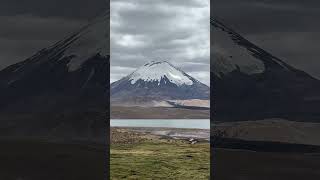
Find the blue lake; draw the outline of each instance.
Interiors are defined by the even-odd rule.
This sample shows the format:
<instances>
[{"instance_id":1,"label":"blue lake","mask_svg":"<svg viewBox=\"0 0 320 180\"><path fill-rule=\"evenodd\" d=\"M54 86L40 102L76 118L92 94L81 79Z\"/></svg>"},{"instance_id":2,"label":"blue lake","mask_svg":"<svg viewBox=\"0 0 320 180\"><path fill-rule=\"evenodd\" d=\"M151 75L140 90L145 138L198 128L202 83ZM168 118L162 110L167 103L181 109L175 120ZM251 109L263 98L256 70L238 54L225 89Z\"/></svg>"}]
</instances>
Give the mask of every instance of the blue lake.
<instances>
[{"instance_id":1,"label":"blue lake","mask_svg":"<svg viewBox=\"0 0 320 180\"><path fill-rule=\"evenodd\" d=\"M194 119L190 120L178 119L174 119L170 120L166 119L146 119L142 120L130 119L112 119L110 122L110 126L113 127L159 127L178 128L187 128L206 129L210 129L210 120L208 119Z\"/></svg>"}]
</instances>

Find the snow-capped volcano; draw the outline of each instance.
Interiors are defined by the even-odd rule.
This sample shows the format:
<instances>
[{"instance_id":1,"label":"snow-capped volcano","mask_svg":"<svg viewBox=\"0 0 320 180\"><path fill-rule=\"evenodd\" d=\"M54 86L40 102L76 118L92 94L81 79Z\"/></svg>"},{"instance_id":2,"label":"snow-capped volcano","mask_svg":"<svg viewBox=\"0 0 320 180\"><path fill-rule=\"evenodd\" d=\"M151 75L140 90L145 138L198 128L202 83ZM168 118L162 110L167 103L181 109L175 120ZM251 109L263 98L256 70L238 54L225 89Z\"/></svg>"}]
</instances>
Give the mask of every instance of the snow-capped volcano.
<instances>
[{"instance_id":1,"label":"snow-capped volcano","mask_svg":"<svg viewBox=\"0 0 320 180\"><path fill-rule=\"evenodd\" d=\"M211 86L215 93L213 93L213 99L215 110L215 118L218 120L225 120L229 121L236 120L247 120L271 118L287 118L303 120L310 120L319 119L320 115L318 108L320 104L320 82L308 74L286 63L248 40L226 25L214 18L211 18L211 75Z\"/></svg>"},{"instance_id":2,"label":"snow-capped volcano","mask_svg":"<svg viewBox=\"0 0 320 180\"><path fill-rule=\"evenodd\" d=\"M12 65L4 69L0 73L0 86L13 86L31 74L41 70L44 71L49 65L52 70L48 75L54 75L54 70L65 68L69 74L63 74L66 76L76 73L86 68L86 65L93 59L106 59L105 61L101 60L101 63L108 63L109 55L109 32L108 23L109 25L108 11L95 18L86 25L82 27L79 31L73 33L49 47L42 49L34 54L34 55L21 62ZM42 84L38 82L40 86Z\"/></svg>"},{"instance_id":3,"label":"snow-capped volcano","mask_svg":"<svg viewBox=\"0 0 320 180\"><path fill-rule=\"evenodd\" d=\"M56 135L75 138L92 138L96 137L103 138L105 133L104 126L105 117L103 116L108 109L109 89L108 90L109 78L109 11L106 11L75 32L55 43L51 46L40 50L25 60L10 66L0 71L0 115L2 119L0 126L6 129L6 132L9 136L16 132L23 136L35 135L48 136L54 136Z\"/></svg>"},{"instance_id":4,"label":"snow-capped volcano","mask_svg":"<svg viewBox=\"0 0 320 180\"><path fill-rule=\"evenodd\" d=\"M144 102L155 100L189 99L209 99L209 87L195 79L180 69L174 66L170 63L166 61L152 61L147 63L140 67L132 73L125 77L111 84L111 99L113 102L113 104L121 104L123 103L130 104L130 102L138 100Z\"/></svg>"},{"instance_id":5,"label":"snow-capped volcano","mask_svg":"<svg viewBox=\"0 0 320 180\"><path fill-rule=\"evenodd\" d=\"M188 75L182 71L178 69L168 62L166 61L152 61L148 63L147 63L139 68L130 75L129 76L129 81L133 84L137 83L140 80L147 82L157 82L159 86L162 83L166 84L168 80L168 82L176 84L177 86L186 85L192 85L193 83L193 79Z\"/></svg>"}]
</instances>

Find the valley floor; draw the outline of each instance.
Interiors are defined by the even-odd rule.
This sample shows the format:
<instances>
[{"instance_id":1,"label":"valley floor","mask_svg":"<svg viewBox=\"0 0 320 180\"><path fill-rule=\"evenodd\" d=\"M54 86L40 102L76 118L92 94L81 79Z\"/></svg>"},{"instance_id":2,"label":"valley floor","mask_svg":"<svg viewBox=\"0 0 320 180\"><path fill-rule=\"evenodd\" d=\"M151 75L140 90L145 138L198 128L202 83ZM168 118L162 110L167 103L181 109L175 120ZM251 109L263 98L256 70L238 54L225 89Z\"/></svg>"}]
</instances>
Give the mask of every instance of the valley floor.
<instances>
[{"instance_id":1,"label":"valley floor","mask_svg":"<svg viewBox=\"0 0 320 180\"><path fill-rule=\"evenodd\" d=\"M127 179L176 179L187 180L191 179L200 180L205 180L209 179L210 169L210 146L208 142L201 142L194 144L189 144L188 141L180 139L164 138L160 136L131 131L127 128L124 129L120 128L111 128L111 153L110 159L111 180Z\"/></svg>"},{"instance_id":2,"label":"valley floor","mask_svg":"<svg viewBox=\"0 0 320 180\"><path fill-rule=\"evenodd\" d=\"M209 119L210 117L210 110L208 109L191 109L182 108L160 107L139 107L137 106L133 107L115 106L111 106L111 111L110 113L111 119Z\"/></svg>"},{"instance_id":3,"label":"valley floor","mask_svg":"<svg viewBox=\"0 0 320 180\"><path fill-rule=\"evenodd\" d=\"M241 139L251 141L259 141L280 142L287 143L300 144L315 145L320 146L320 123L310 122L297 121L293 121L282 119L277 119L268 119L252 121L227 122L221 123L212 123L211 126L212 132L219 131L225 132L224 137Z\"/></svg>"}]
</instances>

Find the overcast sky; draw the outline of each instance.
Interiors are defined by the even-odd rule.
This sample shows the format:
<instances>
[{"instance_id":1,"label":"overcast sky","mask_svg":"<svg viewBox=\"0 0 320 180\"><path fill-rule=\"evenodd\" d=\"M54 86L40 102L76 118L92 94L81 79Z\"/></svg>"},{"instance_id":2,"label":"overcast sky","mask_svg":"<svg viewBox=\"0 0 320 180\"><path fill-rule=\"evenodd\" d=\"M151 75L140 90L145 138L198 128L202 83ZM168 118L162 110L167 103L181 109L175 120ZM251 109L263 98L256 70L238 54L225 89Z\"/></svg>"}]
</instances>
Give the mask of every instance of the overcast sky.
<instances>
[{"instance_id":1,"label":"overcast sky","mask_svg":"<svg viewBox=\"0 0 320 180\"><path fill-rule=\"evenodd\" d=\"M319 60L320 52L319 44L320 40L320 25L319 21L320 15L320 0L306 0L304 1L298 0L219 0L211 1L211 12L213 16L217 17L225 23L228 26L232 28L252 42L288 63L300 69L304 70L315 77L320 78L320 58Z\"/></svg>"},{"instance_id":2,"label":"overcast sky","mask_svg":"<svg viewBox=\"0 0 320 180\"><path fill-rule=\"evenodd\" d=\"M109 5L106 0L30 0L26 1L18 0L0 0L0 69L17 62L22 61L31 56L40 49L45 48L62 39L67 35L77 30L82 26L87 23L87 20L94 17L104 9L108 9Z\"/></svg>"},{"instance_id":3,"label":"overcast sky","mask_svg":"<svg viewBox=\"0 0 320 180\"><path fill-rule=\"evenodd\" d=\"M111 31L111 40L110 44L111 52L111 82L119 79L127 75L147 62L153 60L166 60L179 67L187 73L209 86L210 82L210 58L210 26L209 22L210 14L210 9L209 0L121 0L111 0Z\"/></svg>"}]
</instances>

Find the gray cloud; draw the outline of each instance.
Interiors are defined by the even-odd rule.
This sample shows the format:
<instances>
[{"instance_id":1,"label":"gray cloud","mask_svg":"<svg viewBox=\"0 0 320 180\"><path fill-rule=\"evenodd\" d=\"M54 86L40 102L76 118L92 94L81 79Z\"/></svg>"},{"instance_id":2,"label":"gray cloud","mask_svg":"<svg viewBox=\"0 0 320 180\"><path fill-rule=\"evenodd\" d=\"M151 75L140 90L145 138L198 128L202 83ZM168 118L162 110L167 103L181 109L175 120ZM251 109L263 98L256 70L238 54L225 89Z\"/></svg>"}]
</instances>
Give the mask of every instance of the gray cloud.
<instances>
[{"instance_id":1,"label":"gray cloud","mask_svg":"<svg viewBox=\"0 0 320 180\"><path fill-rule=\"evenodd\" d=\"M167 60L184 70L191 75L208 85L210 80L209 65L210 44L209 41L209 0L187 0L183 2L176 0L149 1L145 0L130 1L128 0L112 0L111 6L111 81L117 80L131 72L125 71L119 71L115 67L120 67L129 70L133 70L138 67L151 60Z\"/></svg>"},{"instance_id":2,"label":"gray cloud","mask_svg":"<svg viewBox=\"0 0 320 180\"><path fill-rule=\"evenodd\" d=\"M42 17L52 17L71 18L75 18L86 19L94 16L98 13L106 8L109 4L107 0L49 0L0 0L0 16L14 16L18 14L31 14Z\"/></svg>"},{"instance_id":3,"label":"gray cloud","mask_svg":"<svg viewBox=\"0 0 320 180\"><path fill-rule=\"evenodd\" d=\"M258 33L279 32L303 31L308 31L316 29L320 30L320 23L315 23L319 16L319 10L320 5L318 1L310 0L305 2L294 0L283 0L279 1L273 0L244 0L240 1L234 0L217 0L210 4L212 15L217 16L227 23L233 25L233 27L244 34L251 33Z\"/></svg>"}]
</instances>

